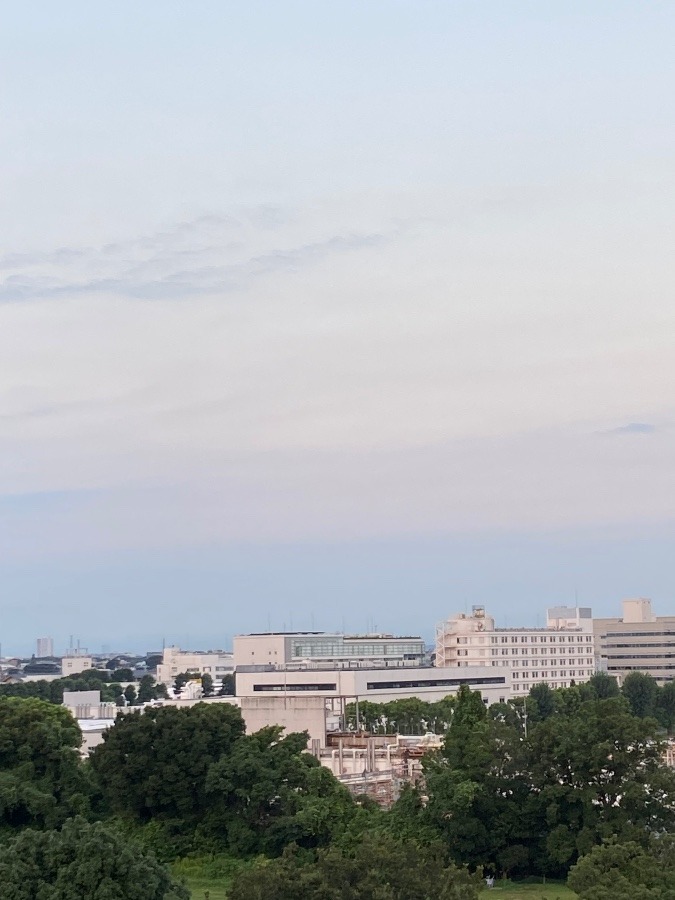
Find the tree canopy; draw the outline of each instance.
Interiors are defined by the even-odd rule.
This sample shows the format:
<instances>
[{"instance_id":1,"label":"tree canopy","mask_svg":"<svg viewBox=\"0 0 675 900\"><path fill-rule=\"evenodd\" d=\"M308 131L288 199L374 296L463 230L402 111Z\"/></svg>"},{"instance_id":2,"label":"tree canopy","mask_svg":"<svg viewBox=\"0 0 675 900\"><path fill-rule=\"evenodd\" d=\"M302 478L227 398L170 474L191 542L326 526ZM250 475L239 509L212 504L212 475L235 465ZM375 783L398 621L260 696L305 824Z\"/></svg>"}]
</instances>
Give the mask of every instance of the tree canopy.
<instances>
[{"instance_id":1,"label":"tree canopy","mask_svg":"<svg viewBox=\"0 0 675 900\"><path fill-rule=\"evenodd\" d=\"M88 824L82 817L66 821L61 829L42 832L26 828L6 845L0 845L0 882L3 900L81 900L140 900L189 900L191 894L184 886L172 878L167 869L114 831L100 823Z\"/></svg>"}]
</instances>

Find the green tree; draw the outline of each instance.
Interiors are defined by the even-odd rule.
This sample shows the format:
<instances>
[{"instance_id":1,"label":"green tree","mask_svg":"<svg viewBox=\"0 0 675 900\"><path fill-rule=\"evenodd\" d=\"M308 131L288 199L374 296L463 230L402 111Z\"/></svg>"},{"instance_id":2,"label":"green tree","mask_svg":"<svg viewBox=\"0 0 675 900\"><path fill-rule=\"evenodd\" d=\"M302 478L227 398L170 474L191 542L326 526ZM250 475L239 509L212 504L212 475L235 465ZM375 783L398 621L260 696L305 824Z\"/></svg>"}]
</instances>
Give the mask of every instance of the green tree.
<instances>
[{"instance_id":1,"label":"green tree","mask_svg":"<svg viewBox=\"0 0 675 900\"><path fill-rule=\"evenodd\" d=\"M223 756L227 756L244 732L244 724L239 710L231 705L202 703L185 709L170 707L146 708L144 712L119 717L112 728L105 733L103 742L92 751L90 761L108 806L113 813L140 822L147 822L154 818L181 822L186 829L197 822L204 814L208 806L205 783L209 767Z\"/></svg>"},{"instance_id":2,"label":"green tree","mask_svg":"<svg viewBox=\"0 0 675 900\"><path fill-rule=\"evenodd\" d=\"M218 692L218 696L233 696L236 694L235 675L229 673L223 676L220 690Z\"/></svg>"},{"instance_id":3,"label":"green tree","mask_svg":"<svg viewBox=\"0 0 675 900\"><path fill-rule=\"evenodd\" d=\"M576 892L581 900L672 900L675 895L675 839L671 836L660 836L652 839L647 847L637 842L619 843L613 840L595 847L572 868L569 875L569 885Z\"/></svg>"},{"instance_id":4,"label":"green tree","mask_svg":"<svg viewBox=\"0 0 675 900\"><path fill-rule=\"evenodd\" d=\"M531 722L544 721L556 713L556 702L555 695L547 683L541 683L533 686L529 693L528 697L527 710Z\"/></svg>"},{"instance_id":5,"label":"green tree","mask_svg":"<svg viewBox=\"0 0 675 900\"><path fill-rule=\"evenodd\" d=\"M201 679L202 693L204 697L208 697L212 696L214 692L213 681L212 676L208 673L203 673Z\"/></svg>"},{"instance_id":6,"label":"green tree","mask_svg":"<svg viewBox=\"0 0 675 900\"><path fill-rule=\"evenodd\" d=\"M308 738L306 733L282 735L283 728L270 726L240 740L210 768L206 785L209 796L209 815L206 827L215 832L225 834L232 851L243 855L260 852L278 855L291 841L309 848L329 842L334 834L345 827L354 811L354 804L347 790L316 759L305 752Z\"/></svg>"},{"instance_id":7,"label":"green tree","mask_svg":"<svg viewBox=\"0 0 675 900\"><path fill-rule=\"evenodd\" d=\"M137 694L134 685L128 685L124 690L124 696L126 700L129 705L135 705L137 700Z\"/></svg>"},{"instance_id":8,"label":"green tree","mask_svg":"<svg viewBox=\"0 0 675 900\"><path fill-rule=\"evenodd\" d=\"M67 821L60 831L40 832L28 829L0 848L0 882L5 900L72 900L85 897L90 900L189 900L190 894L184 886L173 879L167 869L116 833L99 823L91 825L80 818Z\"/></svg>"},{"instance_id":9,"label":"green tree","mask_svg":"<svg viewBox=\"0 0 675 900\"><path fill-rule=\"evenodd\" d=\"M131 669L126 667L122 667L124 668L119 668L114 671L111 676L111 681L120 682L129 682L134 681L134 677L133 673Z\"/></svg>"},{"instance_id":10,"label":"green tree","mask_svg":"<svg viewBox=\"0 0 675 900\"><path fill-rule=\"evenodd\" d=\"M584 697L588 699L609 699L620 695L619 687L616 679L604 672L597 672L581 687L584 693Z\"/></svg>"},{"instance_id":11,"label":"green tree","mask_svg":"<svg viewBox=\"0 0 675 900\"><path fill-rule=\"evenodd\" d=\"M412 841L396 841L385 835L366 835L353 852L347 853L335 847L317 853L316 860L309 860L295 848L290 848L280 859L258 865L243 871L237 876L229 894L232 900L369 900L477 900L480 888L480 872L474 875L447 862L442 847L437 845L423 847Z\"/></svg>"},{"instance_id":12,"label":"green tree","mask_svg":"<svg viewBox=\"0 0 675 900\"><path fill-rule=\"evenodd\" d=\"M655 716L658 693L658 685L652 676L639 672L631 672L624 680L621 691L622 695L626 698L634 715L643 718Z\"/></svg>"},{"instance_id":13,"label":"green tree","mask_svg":"<svg viewBox=\"0 0 675 900\"><path fill-rule=\"evenodd\" d=\"M659 691L657 699L656 717L661 725L671 734L675 726L675 682L670 682L666 683Z\"/></svg>"},{"instance_id":14,"label":"green tree","mask_svg":"<svg viewBox=\"0 0 675 900\"><path fill-rule=\"evenodd\" d=\"M139 703L146 703L156 698L157 694L154 676L147 674L140 679L137 699Z\"/></svg>"},{"instance_id":15,"label":"green tree","mask_svg":"<svg viewBox=\"0 0 675 900\"><path fill-rule=\"evenodd\" d=\"M174 682L174 690L177 694L181 691L185 684L192 680L192 676L188 673L184 672L177 675Z\"/></svg>"},{"instance_id":16,"label":"green tree","mask_svg":"<svg viewBox=\"0 0 675 900\"><path fill-rule=\"evenodd\" d=\"M6 827L32 826L42 828L55 827L75 813L88 811L90 788L80 762L79 752L81 734L77 723L66 709L41 700L2 697L0 701L0 823Z\"/></svg>"},{"instance_id":17,"label":"green tree","mask_svg":"<svg viewBox=\"0 0 675 900\"><path fill-rule=\"evenodd\" d=\"M673 805L668 798L675 795L675 773L663 766L656 722L632 716L623 698L584 702L577 714L566 718L559 716L551 718L533 729L530 737L532 786L545 818L542 824L548 832L547 852L552 866L567 867L595 844L615 833L627 840L648 830L670 829L675 821Z\"/></svg>"}]
</instances>

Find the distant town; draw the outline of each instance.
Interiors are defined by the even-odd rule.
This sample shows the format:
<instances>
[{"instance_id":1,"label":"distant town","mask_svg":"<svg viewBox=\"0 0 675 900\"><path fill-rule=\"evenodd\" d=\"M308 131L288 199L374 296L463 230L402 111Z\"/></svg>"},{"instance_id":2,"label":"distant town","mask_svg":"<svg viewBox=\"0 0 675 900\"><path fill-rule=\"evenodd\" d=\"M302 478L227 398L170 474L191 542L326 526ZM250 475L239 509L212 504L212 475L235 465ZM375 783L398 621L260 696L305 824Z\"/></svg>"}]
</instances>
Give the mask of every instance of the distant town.
<instances>
[{"instance_id":1,"label":"distant town","mask_svg":"<svg viewBox=\"0 0 675 900\"><path fill-rule=\"evenodd\" d=\"M354 776L358 765L336 764L330 752L332 734L345 734L365 704L384 704L411 698L435 704L456 693L463 684L479 693L486 706L526 696L538 683L557 689L585 683L598 671L616 678L619 685L630 672L648 673L661 686L675 679L675 616L656 616L649 598L623 600L620 618L594 618L589 607L549 607L544 627L496 627L494 617L482 606L475 606L470 613L456 613L437 625L435 645L429 647L420 636L396 636L388 633L268 632L236 635L231 649L200 651L170 646L141 655L128 653L94 654L75 644L59 655L50 636L37 638L35 655L30 658L4 656L0 662L2 686L19 685L32 694L31 684L63 691L63 702L77 719L84 736L85 754L98 744L120 711L159 705L187 706L203 700L238 705L249 731L276 724L294 732L307 731L315 754L324 754L337 775Z\"/></svg>"}]
</instances>

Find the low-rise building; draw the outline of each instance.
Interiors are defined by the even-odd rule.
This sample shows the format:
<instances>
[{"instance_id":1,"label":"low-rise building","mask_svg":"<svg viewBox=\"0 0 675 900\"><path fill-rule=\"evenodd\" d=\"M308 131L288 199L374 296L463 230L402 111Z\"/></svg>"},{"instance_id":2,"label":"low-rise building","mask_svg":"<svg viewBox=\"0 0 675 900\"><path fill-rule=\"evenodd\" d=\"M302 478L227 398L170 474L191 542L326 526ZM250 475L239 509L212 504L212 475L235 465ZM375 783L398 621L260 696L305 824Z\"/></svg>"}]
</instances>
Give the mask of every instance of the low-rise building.
<instances>
[{"instance_id":1,"label":"low-rise building","mask_svg":"<svg viewBox=\"0 0 675 900\"><path fill-rule=\"evenodd\" d=\"M547 610L547 626L543 628L496 628L493 616L486 615L484 607L476 605L470 614L458 613L436 627L436 666L446 668L486 666L496 670L509 672L515 696L527 694L535 684L546 683L553 688L567 687L571 684L586 682L596 671L595 648L592 614L589 608L554 607Z\"/></svg>"},{"instance_id":2,"label":"low-rise building","mask_svg":"<svg viewBox=\"0 0 675 900\"><path fill-rule=\"evenodd\" d=\"M316 696L330 702L331 708L344 710L345 705L357 699L378 702L385 702L414 696L429 702L436 702L456 693L462 684L480 692L485 704L504 702L511 697L511 669L497 670L483 666L467 668L440 668L431 666L411 668L331 669L284 669L262 666L237 667L237 694L238 698L273 696L287 697Z\"/></svg>"},{"instance_id":3,"label":"low-rise building","mask_svg":"<svg viewBox=\"0 0 675 900\"><path fill-rule=\"evenodd\" d=\"M235 666L268 665L290 668L301 668L316 667L330 668L409 667L421 666L425 661L426 650L424 640L418 636L396 636L389 634L348 635L339 633L315 632L270 632L235 636L233 644Z\"/></svg>"},{"instance_id":4,"label":"low-rise building","mask_svg":"<svg viewBox=\"0 0 675 900\"><path fill-rule=\"evenodd\" d=\"M675 679L675 616L654 616L651 600L646 598L624 600L622 606L623 615L619 618L598 618L594 620L595 642L599 668L620 680L631 672L636 671L651 675L661 684Z\"/></svg>"},{"instance_id":5,"label":"low-rise building","mask_svg":"<svg viewBox=\"0 0 675 900\"><path fill-rule=\"evenodd\" d=\"M164 649L162 662L157 666L157 681L169 686L173 685L177 675L184 673L201 677L206 674L210 675L216 690L221 689L223 677L234 672L233 653L224 651L184 651L177 647L168 647Z\"/></svg>"},{"instance_id":6,"label":"low-rise building","mask_svg":"<svg viewBox=\"0 0 675 900\"><path fill-rule=\"evenodd\" d=\"M93 667L93 658L85 652L75 650L71 650L62 658L61 665L61 673L63 677L90 671Z\"/></svg>"}]
</instances>

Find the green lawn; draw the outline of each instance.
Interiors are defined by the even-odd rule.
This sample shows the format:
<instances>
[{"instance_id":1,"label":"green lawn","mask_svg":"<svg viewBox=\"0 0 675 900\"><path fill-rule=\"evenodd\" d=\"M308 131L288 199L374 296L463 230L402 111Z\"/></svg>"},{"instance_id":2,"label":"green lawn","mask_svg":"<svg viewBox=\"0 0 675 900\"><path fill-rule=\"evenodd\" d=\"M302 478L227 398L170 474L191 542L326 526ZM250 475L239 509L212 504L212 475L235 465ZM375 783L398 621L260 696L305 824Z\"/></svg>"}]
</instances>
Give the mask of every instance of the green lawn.
<instances>
[{"instance_id":1,"label":"green lawn","mask_svg":"<svg viewBox=\"0 0 675 900\"><path fill-rule=\"evenodd\" d=\"M576 900L577 895L562 883L550 881L545 884L525 884L521 885L512 883L500 885L498 881L493 889L485 891L480 897L487 898L510 900Z\"/></svg>"},{"instance_id":2,"label":"green lawn","mask_svg":"<svg viewBox=\"0 0 675 900\"><path fill-rule=\"evenodd\" d=\"M208 900L226 900L226 882L222 879L218 879L212 880L200 878L192 878L188 877L186 880L192 895L192 900L205 900L208 894Z\"/></svg>"},{"instance_id":3,"label":"green lawn","mask_svg":"<svg viewBox=\"0 0 675 900\"><path fill-rule=\"evenodd\" d=\"M536 900L577 900L577 895L560 882L548 881L546 884L516 884L509 882L502 884L498 882L493 889L483 891L481 895L481 900ZM226 877L214 878L193 877L187 876L186 881L192 893L192 900L207 900L207 891L209 900L227 900L226 888L230 879Z\"/></svg>"}]
</instances>

